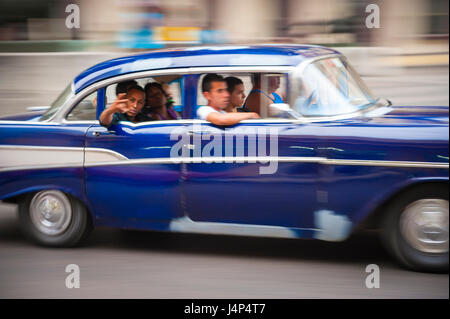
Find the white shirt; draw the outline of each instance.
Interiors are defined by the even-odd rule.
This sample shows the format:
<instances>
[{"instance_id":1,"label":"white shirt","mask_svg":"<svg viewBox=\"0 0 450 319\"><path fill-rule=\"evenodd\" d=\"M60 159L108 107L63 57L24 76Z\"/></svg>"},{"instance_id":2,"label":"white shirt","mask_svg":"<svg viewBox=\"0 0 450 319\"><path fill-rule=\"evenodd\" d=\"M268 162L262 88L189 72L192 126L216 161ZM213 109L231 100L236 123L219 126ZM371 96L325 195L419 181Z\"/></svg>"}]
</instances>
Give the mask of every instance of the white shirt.
<instances>
[{"instance_id":1,"label":"white shirt","mask_svg":"<svg viewBox=\"0 0 450 319\"><path fill-rule=\"evenodd\" d=\"M218 111L213 108L214 107L208 106L202 106L197 109L197 117L202 120L206 120L209 114L214 112L217 113L226 114L227 112L223 110Z\"/></svg>"}]
</instances>

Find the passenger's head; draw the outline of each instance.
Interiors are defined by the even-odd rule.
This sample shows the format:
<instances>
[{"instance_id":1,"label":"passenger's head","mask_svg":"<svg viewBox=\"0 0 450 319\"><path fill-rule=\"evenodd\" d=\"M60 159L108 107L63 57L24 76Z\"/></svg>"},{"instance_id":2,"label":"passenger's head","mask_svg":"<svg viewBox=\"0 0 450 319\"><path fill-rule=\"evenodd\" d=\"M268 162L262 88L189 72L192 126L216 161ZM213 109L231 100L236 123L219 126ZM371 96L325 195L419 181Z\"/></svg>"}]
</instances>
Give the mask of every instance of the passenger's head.
<instances>
[{"instance_id":1,"label":"passenger's head","mask_svg":"<svg viewBox=\"0 0 450 319\"><path fill-rule=\"evenodd\" d=\"M259 73L256 73L252 74L251 80L254 87L260 87L261 85L261 74Z\"/></svg>"},{"instance_id":2,"label":"passenger's head","mask_svg":"<svg viewBox=\"0 0 450 319\"><path fill-rule=\"evenodd\" d=\"M227 90L227 84L225 80L222 76L215 74L208 74L203 78L202 87L203 94L208 101L208 105L211 106L222 109L224 109L228 106L230 98L230 94Z\"/></svg>"},{"instance_id":3,"label":"passenger's head","mask_svg":"<svg viewBox=\"0 0 450 319\"><path fill-rule=\"evenodd\" d=\"M127 80L129 81L125 81L117 83L116 90L115 88L116 95L123 93L127 93L127 92L130 87L136 86L139 84L134 80Z\"/></svg>"},{"instance_id":4,"label":"passenger's head","mask_svg":"<svg viewBox=\"0 0 450 319\"><path fill-rule=\"evenodd\" d=\"M280 84L280 76L278 75L264 75L267 79L267 90L270 94L271 93L275 91L279 88ZM252 75L252 82L254 87L258 87L260 88L262 84L262 74L258 73L256 73Z\"/></svg>"},{"instance_id":5,"label":"passenger's head","mask_svg":"<svg viewBox=\"0 0 450 319\"><path fill-rule=\"evenodd\" d=\"M165 106L167 103L167 94L163 88L162 85L156 82L153 82L146 84L145 88L146 98L146 104L144 104L150 108L157 108Z\"/></svg>"},{"instance_id":6,"label":"passenger's head","mask_svg":"<svg viewBox=\"0 0 450 319\"><path fill-rule=\"evenodd\" d=\"M236 77L230 77L232 76L225 78L225 80L227 84L227 89L230 95L230 104L234 107L241 107L243 104L245 100L246 95L245 94L244 84L243 84L242 80Z\"/></svg>"},{"instance_id":7,"label":"passenger's head","mask_svg":"<svg viewBox=\"0 0 450 319\"><path fill-rule=\"evenodd\" d=\"M268 76L268 91L273 92L277 90L280 86L280 76Z\"/></svg>"},{"instance_id":8,"label":"passenger's head","mask_svg":"<svg viewBox=\"0 0 450 319\"><path fill-rule=\"evenodd\" d=\"M128 104L129 110L126 114L132 117L136 116L141 110L143 108L145 101L145 95L144 90L141 86L136 85L134 86L129 87L126 93L127 94L126 98L128 99Z\"/></svg>"}]
</instances>

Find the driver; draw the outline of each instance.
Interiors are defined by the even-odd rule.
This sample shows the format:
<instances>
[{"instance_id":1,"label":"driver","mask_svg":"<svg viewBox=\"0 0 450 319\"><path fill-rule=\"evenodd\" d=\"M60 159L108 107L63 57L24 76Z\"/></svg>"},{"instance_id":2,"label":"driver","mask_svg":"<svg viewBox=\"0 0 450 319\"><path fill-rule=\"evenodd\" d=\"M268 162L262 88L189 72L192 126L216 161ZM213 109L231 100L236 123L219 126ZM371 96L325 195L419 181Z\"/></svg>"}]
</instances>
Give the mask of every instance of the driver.
<instances>
[{"instance_id":1,"label":"driver","mask_svg":"<svg viewBox=\"0 0 450 319\"><path fill-rule=\"evenodd\" d=\"M280 86L280 76L268 76L268 85L267 92L264 92L261 87L261 79L262 75L259 73L257 73L252 76L253 87L251 91L250 91L246 100L240 111L249 111L261 114L261 110L267 110L269 105L273 103L284 103L283 98L277 92Z\"/></svg>"}]
</instances>

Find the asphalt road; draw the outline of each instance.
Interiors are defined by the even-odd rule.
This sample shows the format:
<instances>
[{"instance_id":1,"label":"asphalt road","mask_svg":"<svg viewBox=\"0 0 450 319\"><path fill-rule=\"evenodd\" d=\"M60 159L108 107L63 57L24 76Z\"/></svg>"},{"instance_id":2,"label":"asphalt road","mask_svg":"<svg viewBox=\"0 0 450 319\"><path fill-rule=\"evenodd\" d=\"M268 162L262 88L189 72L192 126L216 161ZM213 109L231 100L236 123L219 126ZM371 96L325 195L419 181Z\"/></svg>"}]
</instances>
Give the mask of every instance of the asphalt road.
<instances>
[{"instance_id":1,"label":"asphalt road","mask_svg":"<svg viewBox=\"0 0 450 319\"><path fill-rule=\"evenodd\" d=\"M400 268L384 250L375 233L357 234L344 243L294 240L140 232L126 233L111 229L95 229L85 246L73 249L50 249L32 245L19 231L14 205L0 204L0 298L288 298L449 298L449 274L429 274L412 272ZM113 56L82 55L73 57L49 56L21 57L0 57L0 115L12 114L24 111L29 105L44 105L50 103L71 79L83 69L97 62ZM449 105L448 66L448 67L403 69L381 76L364 77L376 95L391 99L396 105ZM380 266L380 288L368 289L365 284L368 274L364 271L369 263ZM66 267L70 264L77 264L80 270L80 288L68 289L66 285Z\"/></svg>"},{"instance_id":2,"label":"asphalt road","mask_svg":"<svg viewBox=\"0 0 450 319\"><path fill-rule=\"evenodd\" d=\"M0 204L0 298L194 298L249 298L253 299L280 298L290 299L299 298L449 298L449 278L447 274L430 274L407 271L399 267L384 250L375 233L364 233L353 236L347 242L331 243L309 240L274 239L241 237L174 234L151 232L123 232L119 230L103 228L95 229L85 244L79 248L65 249L43 248L30 243L19 231L15 205ZM374 263L380 268L380 288L366 288L366 266ZM65 273L68 264L78 264L80 272L80 288L67 289L66 278L73 273Z\"/></svg>"}]
</instances>

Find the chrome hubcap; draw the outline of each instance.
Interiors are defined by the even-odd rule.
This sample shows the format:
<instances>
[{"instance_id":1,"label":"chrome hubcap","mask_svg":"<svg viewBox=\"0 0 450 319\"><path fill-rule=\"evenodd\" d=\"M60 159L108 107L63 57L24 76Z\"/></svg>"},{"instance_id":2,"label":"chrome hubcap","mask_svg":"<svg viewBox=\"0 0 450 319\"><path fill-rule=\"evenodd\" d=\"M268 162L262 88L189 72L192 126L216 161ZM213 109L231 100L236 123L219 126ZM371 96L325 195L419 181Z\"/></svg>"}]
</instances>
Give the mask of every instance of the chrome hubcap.
<instances>
[{"instance_id":1,"label":"chrome hubcap","mask_svg":"<svg viewBox=\"0 0 450 319\"><path fill-rule=\"evenodd\" d=\"M32 222L38 230L47 235L58 235L64 232L68 227L71 221L72 213L70 202L66 195L59 191L42 191L35 195L30 204L30 214Z\"/></svg>"},{"instance_id":2,"label":"chrome hubcap","mask_svg":"<svg viewBox=\"0 0 450 319\"><path fill-rule=\"evenodd\" d=\"M407 206L400 218L400 230L402 235L411 246L420 251L427 253L444 253L448 252L449 248L449 201L440 199L423 199L414 202Z\"/></svg>"}]
</instances>

